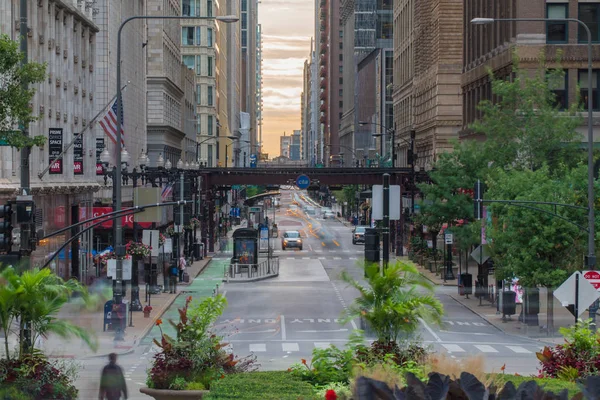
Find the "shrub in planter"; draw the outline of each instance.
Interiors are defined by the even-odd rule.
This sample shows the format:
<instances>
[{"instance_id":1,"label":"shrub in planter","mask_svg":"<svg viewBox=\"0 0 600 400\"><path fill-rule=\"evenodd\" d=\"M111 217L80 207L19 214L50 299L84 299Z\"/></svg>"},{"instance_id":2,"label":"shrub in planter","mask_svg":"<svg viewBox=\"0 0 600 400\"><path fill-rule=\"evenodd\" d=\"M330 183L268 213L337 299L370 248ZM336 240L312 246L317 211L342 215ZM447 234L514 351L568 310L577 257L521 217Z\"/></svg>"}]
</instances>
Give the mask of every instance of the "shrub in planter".
<instances>
[{"instance_id":1,"label":"shrub in planter","mask_svg":"<svg viewBox=\"0 0 600 400\"><path fill-rule=\"evenodd\" d=\"M356 358L357 362L369 365L382 362L386 359L400 366L410 361L423 362L426 358L428 354L428 350L420 345L418 342L409 342L405 343L401 346L395 341L384 342L380 341L374 341L371 346L359 345L356 349Z\"/></svg>"},{"instance_id":2,"label":"shrub in planter","mask_svg":"<svg viewBox=\"0 0 600 400\"><path fill-rule=\"evenodd\" d=\"M222 313L226 305L226 299L220 295L206 298L197 304L192 304L192 296L188 297L184 307L178 310L180 318L178 323L168 321L176 328L177 338L172 338L162 332L162 322L159 318L156 323L161 330L161 341L154 341L162 350L154 356L154 361L146 382L149 388L158 389L185 390L192 387L209 389L212 382L223 378L227 374L250 371L257 368L254 356L237 359L225 350L227 344L222 341L222 337L212 332L210 327Z\"/></svg>"}]
</instances>

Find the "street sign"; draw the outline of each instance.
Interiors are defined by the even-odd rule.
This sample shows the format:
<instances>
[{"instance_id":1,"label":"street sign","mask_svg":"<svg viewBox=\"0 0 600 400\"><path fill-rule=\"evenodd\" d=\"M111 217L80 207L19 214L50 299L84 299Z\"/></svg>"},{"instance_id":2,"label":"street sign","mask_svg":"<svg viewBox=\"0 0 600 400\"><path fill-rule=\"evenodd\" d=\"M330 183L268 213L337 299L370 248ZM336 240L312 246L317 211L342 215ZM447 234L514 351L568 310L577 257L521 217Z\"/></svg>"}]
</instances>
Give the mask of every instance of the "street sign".
<instances>
[{"instance_id":1,"label":"street sign","mask_svg":"<svg viewBox=\"0 0 600 400\"><path fill-rule=\"evenodd\" d=\"M389 185L389 220L400 220L400 185ZM373 185L372 190L372 217L376 220L383 220L383 185Z\"/></svg>"},{"instance_id":2,"label":"street sign","mask_svg":"<svg viewBox=\"0 0 600 400\"><path fill-rule=\"evenodd\" d=\"M576 318L583 314L588 307L600 297L600 294L592 284L586 280L581 272L577 271L570 276L561 286L554 291L554 295L561 303L565 307L573 309L571 311Z\"/></svg>"},{"instance_id":3,"label":"street sign","mask_svg":"<svg viewBox=\"0 0 600 400\"><path fill-rule=\"evenodd\" d=\"M446 245L450 245L453 244L453 234L451 233L446 233L445 236L445 243Z\"/></svg>"},{"instance_id":4,"label":"street sign","mask_svg":"<svg viewBox=\"0 0 600 400\"><path fill-rule=\"evenodd\" d=\"M595 289L600 291L600 272L598 271L582 271L583 277L594 286Z\"/></svg>"},{"instance_id":5,"label":"street sign","mask_svg":"<svg viewBox=\"0 0 600 400\"><path fill-rule=\"evenodd\" d=\"M296 180L296 186L300 189L305 189L309 187L310 185L310 180L308 176L304 175L299 175Z\"/></svg>"},{"instance_id":6,"label":"street sign","mask_svg":"<svg viewBox=\"0 0 600 400\"><path fill-rule=\"evenodd\" d=\"M487 247L484 245L479 245L470 255L470 257L474 260L480 265L481 265L487 261L490 257L487 252Z\"/></svg>"},{"instance_id":7,"label":"street sign","mask_svg":"<svg viewBox=\"0 0 600 400\"><path fill-rule=\"evenodd\" d=\"M260 235L259 250L268 250L269 244L269 231L268 226L263 225L260 229Z\"/></svg>"},{"instance_id":8,"label":"street sign","mask_svg":"<svg viewBox=\"0 0 600 400\"><path fill-rule=\"evenodd\" d=\"M250 158L249 156L250 162L250 167L252 168L256 168L257 162L257 158L256 154L250 154Z\"/></svg>"},{"instance_id":9,"label":"street sign","mask_svg":"<svg viewBox=\"0 0 600 400\"><path fill-rule=\"evenodd\" d=\"M132 259L122 259L122 280L132 280ZM107 262L107 276L115 280L116 278L116 269L117 259L108 259Z\"/></svg>"}]
</instances>

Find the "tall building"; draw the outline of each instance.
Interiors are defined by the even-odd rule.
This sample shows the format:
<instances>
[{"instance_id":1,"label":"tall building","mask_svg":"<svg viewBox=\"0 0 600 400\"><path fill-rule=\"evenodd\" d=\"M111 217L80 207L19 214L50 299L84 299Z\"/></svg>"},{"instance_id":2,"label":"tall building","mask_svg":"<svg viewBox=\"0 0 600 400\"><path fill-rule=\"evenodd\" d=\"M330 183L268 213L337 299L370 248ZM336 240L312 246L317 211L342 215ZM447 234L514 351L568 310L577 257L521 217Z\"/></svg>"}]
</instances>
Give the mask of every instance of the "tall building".
<instances>
[{"instance_id":1,"label":"tall building","mask_svg":"<svg viewBox=\"0 0 600 400\"><path fill-rule=\"evenodd\" d=\"M280 137L280 157L283 157L290 158L290 148L292 141L292 137L290 136L286 136L285 132L284 131L284 135Z\"/></svg>"},{"instance_id":2,"label":"tall building","mask_svg":"<svg viewBox=\"0 0 600 400\"><path fill-rule=\"evenodd\" d=\"M82 3L73 2L66 8L54 1L41 0L27 3L27 23L29 30L27 37L28 59L35 62L47 64L45 81L31 87L37 91L31 102L33 115L40 118L29 125L29 135L34 136L42 135L47 138L45 146L32 148L29 160L31 193L36 204L36 229L48 234L77 222L80 216L90 215L94 192L100 188L96 180L96 166L95 157L96 139L88 126L102 105L96 93L96 49L99 26L93 21L99 5L94 1ZM3 145L0 149L0 200L14 200L20 186L20 151ZM70 254L90 253L91 249L91 234L76 241L50 265L51 269L63 278L82 277L81 270L87 270L86 259L80 265L79 258ZM19 42L20 0L0 1L0 31ZM70 237L70 230L50 239L42 241L32 255L32 265L42 265L47 255L57 251ZM46 174L40 179L38 174L47 168L63 150L68 148L64 156L51 166ZM77 134L85 130L81 141L71 146ZM12 251L18 251L18 246L14 245Z\"/></svg>"},{"instance_id":3,"label":"tall building","mask_svg":"<svg viewBox=\"0 0 600 400\"><path fill-rule=\"evenodd\" d=\"M390 0L379 1L373 0L343 0L342 5L343 47L343 109L340 134L340 146L345 155L354 150L353 158L363 159L365 154L380 154L380 156L390 156L391 136L389 132L393 127L393 105L391 94L393 83L392 65L393 55L392 47L393 43L392 4ZM378 139L374 139L373 133L385 134ZM372 98L369 102L361 101L363 97ZM360 122L368 122L368 125L361 125Z\"/></svg>"},{"instance_id":4,"label":"tall building","mask_svg":"<svg viewBox=\"0 0 600 400\"><path fill-rule=\"evenodd\" d=\"M195 77L195 87L196 97L194 101L196 117L196 142L191 145L197 147L198 161L207 166L211 167L216 165L216 132L217 126L216 89L217 84L216 75L217 63L216 59L217 55L216 47L217 35L216 24L214 20L199 19L181 20L181 53L183 63L192 70ZM215 16L215 2L211 0L181 0L182 16L204 16L208 17Z\"/></svg>"},{"instance_id":5,"label":"tall building","mask_svg":"<svg viewBox=\"0 0 600 400\"><path fill-rule=\"evenodd\" d=\"M448 0L430 0L426 1L402 0L395 3L394 36L394 77L395 83L393 95L394 111L398 150L398 165L406 166L411 130L416 132L416 151L421 165L434 162L438 154L452 148L451 140L457 137L462 124L461 74L463 66L462 61L463 27L463 2Z\"/></svg>"},{"instance_id":6,"label":"tall building","mask_svg":"<svg viewBox=\"0 0 600 400\"><path fill-rule=\"evenodd\" d=\"M187 66L183 68L180 45L182 29L179 20L151 19L147 21L148 33L147 52L153 56L147 58L147 99L148 155L151 160L155 160L161 155L173 165L186 156L188 142L185 137L192 137L194 143L197 130L193 113L186 113L186 97L188 102L195 102L185 90L194 90L194 85L185 85L194 76ZM147 0L148 15L181 15L181 3L172 1L166 3L161 0ZM166 10L161 6L168 3ZM192 131L186 132L186 127Z\"/></svg>"},{"instance_id":7,"label":"tall building","mask_svg":"<svg viewBox=\"0 0 600 400\"><path fill-rule=\"evenodd\" d=\"M500 18L576 18L587 24L592 31L592 40L597 43L598 37L597 23L600 12L600 4L573 0L558 3L535 0L524 2L501 1L498 7L491 7L496 2L480 0L469 0L464 2L465 11L464 24L464 72L462 76L463 115L461 140L479 138L468 128L469 124L481 117L481 112L476 108L480 101L492 98L491 83L487 71L491 70L496 77L508 79L511 75L515 56L521 69L539 69L540 54L545 51L545 64L549 67L560 67L556 63L556 56L562 53L562 67L565 73L564 83L553 88L560 109L565 109L578 101L587 112L589 90L588 85L586 33L577 23L553 22L500 22L490 25L479 26L469 23L473 18L481 17L477 10L488 9L485 17ZM593 111L600 111L600 96L598 76L599 61L594 54L593 67ZM583 136L583 141L587 140L586 120L578 130ZM595 125L593 134L597 137L599 128ZM594 52L599 45L594 44Z\"/></svg>"},{"instance_id":8,"label":"tall building","mask_svg":"<svg viewBox=\"0 0 600 400\"><path fill-rule=\"evenodd\" d=\"M257 131L257 142L258 148L256 149L257 159L260 159L259 154L262 153L262 124L263 120L262 113L263 109L262 90L263 79L262 78L262 64L263 60L262 55L262 28L261 24L257 24L256 49L257 53L256 58L256 109Z\"/></svg>"},{"instance_id":9,"label":"tall building","mask_svg":"<svg viewBox=\"0 0 600 400\"><path fill-rule=\"evenodd\" d=\"M294 130L291 139L289 146L289 157L291 161L300 161L301 159L301 130Z\"/></svg>"},{"instance_id":10,"label":"tall building","mask_svg":"<svg viewBox=\"0 0 600 400\"><path fill-rule=\"evenodd\" d=\"M256 105L257 95L257 62L258 42L257 38L258 34L258 0L241 0L241 18L240 22L241 36L241 87L240 91L241 95L241 111L248 114L248 129L244 126L240 127L245 131L241 133L251 143L242 142L238 147L238 151L247 151L245 152L256 154L257 143L258 139L257 130L257 109ZM242 157L236 157L238 161L238 166L242 166L243 162Z\"/></svg>"}]
</instances>

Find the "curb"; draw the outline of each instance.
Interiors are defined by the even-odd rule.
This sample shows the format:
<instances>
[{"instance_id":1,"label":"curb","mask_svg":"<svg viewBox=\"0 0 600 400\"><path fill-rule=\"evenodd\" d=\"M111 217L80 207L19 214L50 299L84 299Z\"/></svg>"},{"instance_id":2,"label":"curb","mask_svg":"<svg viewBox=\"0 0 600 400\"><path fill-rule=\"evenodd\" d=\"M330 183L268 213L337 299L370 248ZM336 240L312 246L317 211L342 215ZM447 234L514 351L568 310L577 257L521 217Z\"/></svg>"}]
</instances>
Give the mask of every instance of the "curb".
<instances>
[{"instance_id":1,"label":"curb","mask_svg":"<svg viewBox=\"0 0 600 400\"><path fill-rule=\"evenodd\" d=\"M226 281L224 278L223 282L230 283L228 284L235 283L242 283L255 282L269 279L274 278L279 276L279 274L275 274L273 275L265 276L261 277L251 278L243 280L232 280Z\"/></svg>"},{"instance_id":2,"label":"curb","mask_svg":"<svg viewBox=\"0 0 600 400\"><path fill-rule=\"evenodd\" d=\"M504 334L509 336L516 337L522 339L526 339L531 341L543 343L554 346L557 344L552 342L548 341L543 338L536 338L518 334L516 333L508 332L489 320L487 317L473 309L465 305L458 299L452 294L447 295L457 303L461 305L471 312L489 323L493 327Z\"/></svg>"},{"instance_id":3,"label":"curb","mask_svg":"<svg viewBox=\"0 0 600 400\"><path fill-rule=\"evenodd\" d=\"M82 360L98 358L102 357L105 358L111 353L115 353L120 356L134 353L137 347L149 333L155 324L154 323L148 325L145 330L142 331L138 339L136 339L132 347L129 349L122 352L114 351L109 352L90 356L82 358ZM162 317L165 312L175 301L181 293L180 291L162 306L157 315L154 321ZM194 279L202 273L210 263L212 261L212 257L205 257L205 259L208 258L208 260L203 267L199 269L197 273L192 280ZM189 286L187 285L182 285L178 284L178 286Z\"/></svg>"}]
</instances>

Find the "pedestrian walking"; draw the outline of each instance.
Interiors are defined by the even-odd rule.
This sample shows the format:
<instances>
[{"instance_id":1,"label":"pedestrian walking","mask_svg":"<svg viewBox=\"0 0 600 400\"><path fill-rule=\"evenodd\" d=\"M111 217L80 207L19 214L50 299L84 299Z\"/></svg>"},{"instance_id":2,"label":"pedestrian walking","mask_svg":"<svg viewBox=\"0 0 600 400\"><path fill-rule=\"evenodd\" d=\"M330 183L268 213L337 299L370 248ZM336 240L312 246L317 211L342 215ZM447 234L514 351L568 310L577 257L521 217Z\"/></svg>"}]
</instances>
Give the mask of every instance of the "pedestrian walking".
<instances>
[{"instance_id":1,"label":"pedestrian walking","mask_svg":"<svg viewBox=\"0 0 600 400\"><path fill-rule=\"evenodd\" d=\"M115 400L126 399L128 398L126 382L121 367L116 364L118 354L112 353L109 356L109 363L103 368L101 378L99 394L99 400Z\"/></svg>"},{"instance_id":2,"label":"pedestrian walking","mask_svg":"<svg viewBox=\"0 0 600 400\"><path fill-rule=\"evenodd\" d=\"M179 272L179 270L175 263L173 263L171 268L170 271L170 282L171 280L170 292L171 294L176 293L177 293L177 283Z\"/></svg>"},{"instance_id":3,"label":"pedestrian walking","mask_svg":"<svg viewBox=\"0 0 600 400\"><path fill-rule=\"evenodd\" d=\"M187 263L185 256L182 255L179 260L179 281L180 283L183 282L183 275L186 269Z\"/></svg>"}]
</instances>

